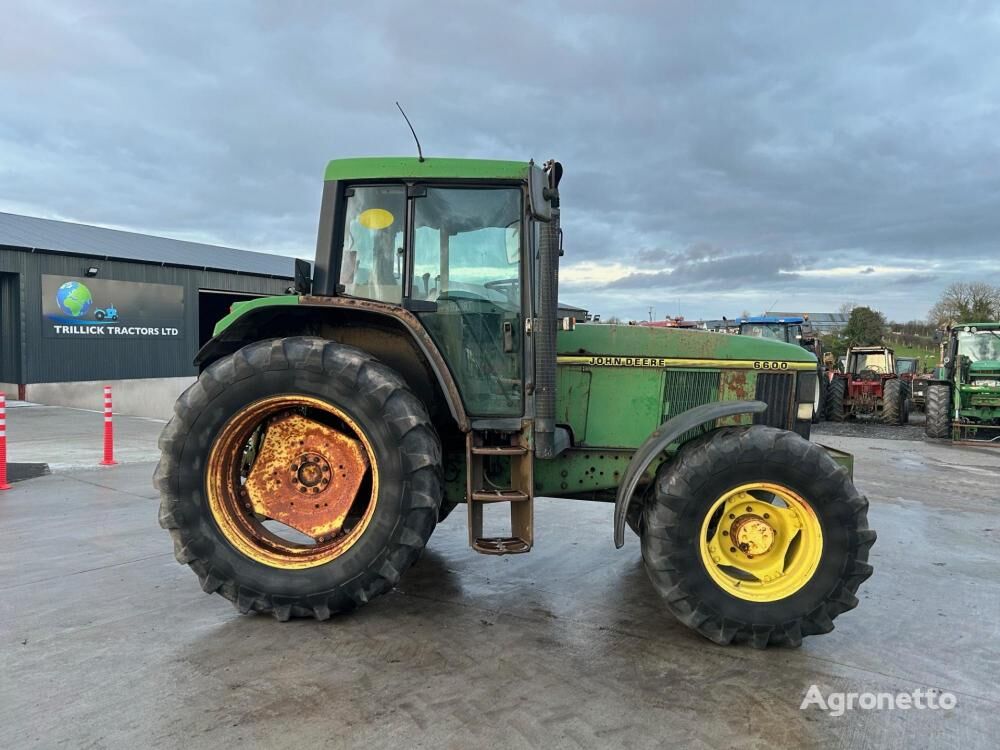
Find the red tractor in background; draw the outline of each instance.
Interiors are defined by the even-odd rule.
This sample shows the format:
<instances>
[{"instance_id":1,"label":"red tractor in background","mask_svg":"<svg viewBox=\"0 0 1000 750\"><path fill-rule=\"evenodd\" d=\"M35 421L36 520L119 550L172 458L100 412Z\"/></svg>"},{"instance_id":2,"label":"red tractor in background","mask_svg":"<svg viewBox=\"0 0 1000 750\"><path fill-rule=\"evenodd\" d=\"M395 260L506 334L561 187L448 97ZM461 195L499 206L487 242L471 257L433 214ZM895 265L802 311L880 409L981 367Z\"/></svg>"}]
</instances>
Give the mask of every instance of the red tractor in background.
<instances>
[{"instance_id":1,"label":"red tractor in background","mask_svg":"<svg viewBox=\"0 0 1000 750\"><path fill-rule=\"evenodd\" d=\"M826 404L826 416L829 421L842 422L852 416L859 419L878 420L885 424L898 425L907 424L909 417L909 389L907 383L896 374L894 350L883 346L850 347L847 354L845 372L835 373L828 386Z\"/></svg>"}]
</instances>

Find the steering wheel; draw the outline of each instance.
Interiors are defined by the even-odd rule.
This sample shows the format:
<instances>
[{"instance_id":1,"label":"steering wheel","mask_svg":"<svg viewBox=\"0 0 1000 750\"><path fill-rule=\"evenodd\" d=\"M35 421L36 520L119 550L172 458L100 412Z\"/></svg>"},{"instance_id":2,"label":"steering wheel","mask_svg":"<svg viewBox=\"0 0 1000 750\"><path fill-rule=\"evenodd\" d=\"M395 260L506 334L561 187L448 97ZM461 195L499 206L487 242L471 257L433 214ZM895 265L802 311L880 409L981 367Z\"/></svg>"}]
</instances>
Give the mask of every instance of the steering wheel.
<instances>
[{"instance_id":1,"label":"steering wheel","mask_svg":"<svg viewBox=\"0 0 1000 750\"><path fill-rule=\"evenodd\" d=\"M516 294L519 287L519 278L505 278L486 282L483 286L487 289L504 293L508 300L512 304L517 302Z\"/></svg>"},{"instance_id":2,"label":"steering wheel","mask_svg":"<svg viewBox=\"0 0 1000 750\"><path fill-rule=\"evenodd\" d=\"M858 378L862 380L870 381L879 380L882 373L877 368L871 367L873 368L866 368L858 373Z\"/></svg>"}]
</instances>

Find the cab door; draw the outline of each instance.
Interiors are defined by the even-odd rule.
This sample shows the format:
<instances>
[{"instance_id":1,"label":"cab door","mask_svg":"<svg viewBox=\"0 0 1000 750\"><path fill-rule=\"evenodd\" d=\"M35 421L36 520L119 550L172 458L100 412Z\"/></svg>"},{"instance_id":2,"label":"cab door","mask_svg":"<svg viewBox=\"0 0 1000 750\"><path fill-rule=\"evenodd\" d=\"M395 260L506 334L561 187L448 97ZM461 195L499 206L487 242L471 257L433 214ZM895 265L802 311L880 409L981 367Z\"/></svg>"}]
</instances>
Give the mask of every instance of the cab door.
<instances>
[{"instance_id":1,"label":"cab door","mask_svg":"<svg viewBox=\"0 0 1000 750\"><path fill-rule=\"evenodd\" d=\"M483 417L518 417L523 415L523 360L522 261L524 241L522 191L519 187L427 186L412 190L412 246L410 262L409 297L413 308L448 362L469 415Z\"/></svg>"}]
</instances>

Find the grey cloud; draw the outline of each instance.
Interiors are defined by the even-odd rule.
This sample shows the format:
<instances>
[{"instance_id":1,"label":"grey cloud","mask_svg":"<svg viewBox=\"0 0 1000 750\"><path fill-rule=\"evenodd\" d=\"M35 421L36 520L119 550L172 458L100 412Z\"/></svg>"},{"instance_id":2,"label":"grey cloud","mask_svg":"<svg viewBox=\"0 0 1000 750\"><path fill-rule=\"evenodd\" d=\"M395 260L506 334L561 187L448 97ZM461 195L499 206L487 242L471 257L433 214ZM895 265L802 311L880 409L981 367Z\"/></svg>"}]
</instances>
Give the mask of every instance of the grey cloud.
<instances>
[{"instance_id":1,"label":"grey cloud","mask_svg":"<svg viewBox=\"0 0 1000 750\"><path fill-rule=\"evenodd\" d=\"M616 261L636 270L673 271L663 282L691 294L689 316L718 316L724 302L704 293L715 283L742 292L747 308L766 308L779 290L785 307L837 306L843 282L776 272L814 267L889 265L948 257L939 285L961 278L963 262L994 258L1000 229L1000 144L995 135L1000 112L1000 29L991 6L965 6L961 14L941 3L632 3L494 1L462 5L438 2L349 5L243 2L228 5L18 2L5 7L5 44L0 46L0 93L8 104L0 121L0 207L272 251L308 253L314 242L323 166L330 157L413 152L410 135L391 102L402 100L429 155L562 159L566 263ZM928 280L918 296L860 273L851 283L882 294L890 318L923 316L938 289ZM646 307L664 294L634 278L599 297L600 304Z\"/></svg>"},{"instance_id":2,"label":"grey cloud","mask_svg":"<svg viewBox=\"0 0 1000 750\"><path fill-rule=\"evenodd\" d=\"M671 287L675 289L737 283L754 289L760 285L789 284L800 277L792 272L803 267L802 260L786 253L727 254L716 248L699 245L682 252L667 255L663 262L670 268L652 273L633 273L607 284L607 289L634 289Z\"/></svg>"}]
</instances>

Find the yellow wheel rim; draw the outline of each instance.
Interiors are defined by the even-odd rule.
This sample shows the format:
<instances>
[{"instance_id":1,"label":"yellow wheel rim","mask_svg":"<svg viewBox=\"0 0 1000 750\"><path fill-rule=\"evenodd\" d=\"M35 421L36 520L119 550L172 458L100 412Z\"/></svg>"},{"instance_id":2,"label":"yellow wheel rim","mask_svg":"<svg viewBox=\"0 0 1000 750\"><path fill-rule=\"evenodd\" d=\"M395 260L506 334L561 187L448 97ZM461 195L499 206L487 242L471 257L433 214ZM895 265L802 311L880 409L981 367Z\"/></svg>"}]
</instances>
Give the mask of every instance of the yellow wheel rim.
<instances>
[{"instance_id":1,"label":"yellow wheel rim","mask_svg":"<svg viewBox=\"0 0 1000 750\"><path fill-rule=\"evenodd\" d=\"M379 478L374 451L365 433L345 412L317 398L297 395L271 397L247 405L224 424L210 450L206 470L206 492L211 514L225 539L244 556L274 568L299 569L320 566L342 555L359 540L372 519L378 498Z\"/></svg>"},{"instance_id":2,"label":"yellow wheel rim","mask_svg":"<svg viewBox=\"0 0 1000 750\"><path fill-rule=\"evenodd\" d=\"M726 593L741 599L758 602L779 601L799 591L814 575L822 555L823 543L822 529L815 511L800 495L781 485L760 482L742 485L725 493L712 504L704 519L699 540L700 557L709 575Z\"/></svg>"}]
</instances>

